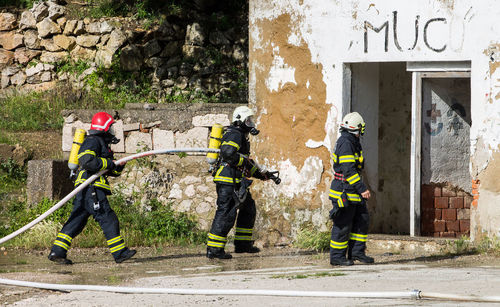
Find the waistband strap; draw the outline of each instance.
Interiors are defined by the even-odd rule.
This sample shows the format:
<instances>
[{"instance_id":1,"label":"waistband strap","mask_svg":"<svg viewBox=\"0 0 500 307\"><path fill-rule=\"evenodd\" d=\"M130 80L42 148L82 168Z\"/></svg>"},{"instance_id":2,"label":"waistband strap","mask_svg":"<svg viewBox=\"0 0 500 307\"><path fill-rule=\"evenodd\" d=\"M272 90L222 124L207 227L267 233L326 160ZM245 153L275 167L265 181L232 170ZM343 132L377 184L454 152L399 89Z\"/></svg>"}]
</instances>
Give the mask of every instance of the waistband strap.
<instances>
[{"instance_id":1,"label":"waistband strap","mask_svg":"<svg viewBox=\"0 0 500 307\"><path fill-rule=\"evenodd\" d=\"M339 180L344 182L347 180L345 179L343 174L334 172L334 178L335 180Z\"/></svg>"}]
</instances>

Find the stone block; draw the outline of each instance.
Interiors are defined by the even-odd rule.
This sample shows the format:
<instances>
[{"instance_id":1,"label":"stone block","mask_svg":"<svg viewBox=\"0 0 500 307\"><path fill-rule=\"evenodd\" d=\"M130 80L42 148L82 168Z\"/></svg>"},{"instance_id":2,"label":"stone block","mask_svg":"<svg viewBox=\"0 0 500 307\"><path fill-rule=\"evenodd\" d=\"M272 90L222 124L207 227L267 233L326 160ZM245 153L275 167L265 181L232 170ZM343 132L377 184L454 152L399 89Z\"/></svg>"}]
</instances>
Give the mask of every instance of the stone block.
<instances>
[{"instance_id":1,"label":"stone block","mask_svg":"<svg viewBox=\"0 0 500 307\"><path fill-rule=\"evenodd\" d=\"M62 137L62 150L63 152L67 152L71 151L72 144L75 130L78 129L83 129L87 132L90 128L90 124L87 124L80 121L77 121L70 124L66 124L63 126Z\"/></svg>"},{"instance_id":2,"label":"stone block","mask_svg":"<svg viewBox=\"0 0 500 307\"><path fill-rule=\"evenodd\" d=\"M113 144L110 146L113 152L118 153L124 153L125 151L125 142L124 131L123 126L124 128L123 122L122 120L118 120L113 124L113 128L115 132L115 136L120 140L117 144Z\"/></svg>"},{"instance_id":3,"label":"stone block","mask_svg":"<svg viewBox=\"0 0 500 307\"><path fill-rule=\"evenodd\" d=\"M175 148L207 148L208 144L208 128L200 127L196 127L191 129L184 133L178 132L175 133Z\"/></svg>"},{"instance_id":4,"label":"stone block","mask_svg":"<svg viewBox=\"0 0 500 307\"><path fill-rule=\"evenodd\" d=\"M5 31L15 29L17 24L17 19L15 15L7 12L5 13L1 12L3 13L0 13L0 31Z\"/></svg>"},{"instance_id":5,"label":"stone block","mask_svg":"<svg viewBox=\"0 0 500 307\"><path fill-rule=\"evenodd\" d=\"M134 123L130 124L124 124L123 128L124 132L134 131L138 131L140 128L140 123Z\"/></svg>"},{"instance_id":6,"label":"stone block","mask_svg":"<svg viewBox=\"0 0 500 307\"><path fill-rule=\"evenodd\" d=\"M151 150L152 146L152 141L151 134L147 133L137 132L139 131L132 131L128 136L125 141L125 152L128 153L135 153L142 152L147 150Z\"/></svg>"},{"instance_id":7,"label":"stone block","mask_svg":"<svg viewBox=\"0 0 500 307\"><path fill-rule=\"evenodd\" d=\"M198 127L211 127L215 124L217 123L226 126L230 125L230 122L227 114L209 114L205 115L199 116L194 116L192 120L192 122L193 126Z\"/></svg>"},{"instance_id":8,"label":"stone block","mask_svg":"<svg viewBox=\"0 0 500 307\"><path fill-rule=\"evenodd\" d=\"M457 209L457 219L459 220L470 219L470 209L466 208L464 209Z\"/></svg>"},{"instance_id":9,"label":"stone block","mask_svg":"<svg viewBox=\"0 0 500 307\"><path fill-rule=\"evenodd\" d=\"M154 150L161 149L171 149L175 148L175 144L174 133L171 131L158 129L154 129L152 130L152 134L153 142L152 140L153 148Z\"/></svg>"},{"instance_id":10,"label":"stone block","mask_svg":"<svg viewBox=\"0 0 500 307\"><path fill-rule=\"evenodd\" d=\"M70 171L65 160L30 160L28 164L27 191L27 200L29 204L34 204L39 202L44 198L55 200L61 199L73 190L73 182L69 179Z\"/></svg>"}]
</instances>

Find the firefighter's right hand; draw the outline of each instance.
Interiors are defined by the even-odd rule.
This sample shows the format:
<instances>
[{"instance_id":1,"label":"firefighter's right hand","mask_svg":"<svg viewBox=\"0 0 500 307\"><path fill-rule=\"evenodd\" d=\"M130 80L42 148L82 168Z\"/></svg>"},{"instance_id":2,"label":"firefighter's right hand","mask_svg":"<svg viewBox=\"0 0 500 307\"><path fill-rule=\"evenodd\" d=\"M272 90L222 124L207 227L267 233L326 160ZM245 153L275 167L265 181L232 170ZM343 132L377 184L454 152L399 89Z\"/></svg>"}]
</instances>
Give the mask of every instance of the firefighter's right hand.
<instances>
[{"instance_id":1,"label":"firefighter's right hand","mask_svg":"<svg viewBox=\"0 0 500 307\"><path fill-rule=\"evenodd\" d=\"M361 196L365 199L369 199L371 196L371 194L369 190L367 188L367 190L361 193Z\"/></svg>"}]
</instances>

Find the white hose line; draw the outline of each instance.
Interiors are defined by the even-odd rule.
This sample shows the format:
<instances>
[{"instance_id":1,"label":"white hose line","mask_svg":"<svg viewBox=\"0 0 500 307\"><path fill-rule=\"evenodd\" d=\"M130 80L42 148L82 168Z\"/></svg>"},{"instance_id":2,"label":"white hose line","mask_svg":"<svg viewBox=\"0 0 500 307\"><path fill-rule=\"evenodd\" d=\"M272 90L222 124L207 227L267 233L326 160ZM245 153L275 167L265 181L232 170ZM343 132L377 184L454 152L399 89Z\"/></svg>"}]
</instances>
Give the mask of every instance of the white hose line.
<instances>
[{"instance_id":1,"label":"white hose line","mask_svg":"<svg viewBox=\"0 0 500 307\"><path fill-rule=\"evenodd\" d=\"M92 182L108 171L106 170L102 170L88 178L85 182L80 185L70 193L48 210L44 213L28 224L14 232L0 239L0 244L4 243L17 236L22 233L31 228L51 214L58 209L79 192L82 190ZM191 152L216 153L220 151L218 149L200 148L181 148L177 149L164 149L148 151L128 156L118 160L114 162L118 165L123 165L127 162L131 160L144 157L153 155L166 154L186 152Z\"/></svg>"},{"instance_id":2,"label":"white hose line","mask_svg":"<svg viewBox=\"0 0 500 307\"><path fill-rule=\"evenodd\" d=\"M419 299L419 290L403 292L340 292L318 291L302 291L280 290L267 290L235 289L193 289L171 288L147 288L125 287L116 287L96 285L77 285L55 284L21 281L6 279L0 279L0 284L16 286L37 288L50 290L69 291L88 291L109 292L124 293L147 294L167 294L190 295L228 295L251 296L271 296L294 297L319 297L342 298L369 298L402 299L406 298Z\"/></svg>"},{"instance_id":3,"label":"white hose line","mask_svg":"<svg viewBox=\"0 0 500 307\"><path fill-rule=\"evenodd\" d=\"M487 302L500 302L500 296L471 296L463 295L447 294L431 292L420 292L420 297L424 299L438 299L442 300L461 301Z\"/></svg>"}]
</instances>

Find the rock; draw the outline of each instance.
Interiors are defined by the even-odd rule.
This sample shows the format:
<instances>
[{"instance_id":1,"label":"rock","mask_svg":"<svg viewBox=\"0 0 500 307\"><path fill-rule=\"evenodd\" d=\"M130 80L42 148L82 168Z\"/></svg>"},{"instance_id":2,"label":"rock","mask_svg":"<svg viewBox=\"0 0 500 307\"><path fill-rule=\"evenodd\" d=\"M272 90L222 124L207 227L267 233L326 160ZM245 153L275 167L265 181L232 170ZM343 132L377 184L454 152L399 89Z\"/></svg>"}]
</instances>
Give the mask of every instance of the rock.
<instances>
[{"instance_id":1,"label":"rock","mask_svg":"<svg viewBox=\"0 0 500 307\"><path fill-rule=\"evenodd\" d=\"M52 2L46 2L49 4L48 11L48 18L50 18L52 20L56 20L60 17L64 15L65 11L66 10L64 6L58 5Z\"/></svg>"},{"instance_id":2,"label":"rock","mask_svg":"<svg viewBox=\"0 0 500 307\"><path fill-rule=\"evenodd\" d=\"M135 45L129 45L122 49L120 58L121 68L126 71L137 71L141 69L142 63L143 58L141 54L140 49Z\"/></svg>"},{"instance_id":3,"label":"rock","mask_svg":"<svg viewBox=\"0 0 500 307\"><path fill-rule=\"evenodd\" d=\"M36 31L32 30L29 30L25 32L24 37L24 43L27 48L32 49L41 49L40 41L41 41Z\"/></svg>"},{"instance_id":4,"label":"rock","mask_svg":"<svg viewBox=\"0 0 500 307\"><path fill-rule=\"evenodd\" d=\"M171 57L179 53L181 45L179 42L175 41L169 41L162 51L160 55L160 57Z\"/></svg>"},{"instance_id":5,"label":"rock","mask_svg":"<svg viewBox=\"0 0 500 307\"><path fill-rule=\"evenodd\" d=\"M35 75L27 77L26 82L29 84L37 84L41 82L41 79L39 74L38 74L36 75Z\"/></svg>"},{"instance_id":6,"label":"rock","mask_svg":"<svg viewBox=\"0 0 500 307\"><path fill-rule=\"evenodd\" d=\"M218 79L220 84L225 85L231 83L232 81L227 74L221 74Z\"/></svg>"},{"instance_id":7,"label":"rock","mask_svg":"<svg viewBox=\"0 0 500 307\"><path fill-rule=\"evenodd\" d=\"M56 21L56 22L61 28L62 29L66 28L65 27L66 21L67 23L67 18L63 16L63 17L58 18Z\"/></svg>"},{"instance_id":8,"label":"rock","mask_svg":"<svg viewBox=\"0 0 500 307\"><path fill-rule=\"evenodd\" d=\"M96 50L91 49L82 47L77 45L70 53L71 57L76 59L88 61L93 61L95 58L96 54Z\"/></svg>"},{"instance_id":9,"label":"rock","mask_svg":"<svg viewBox=\"0 0 500 307\"><path fill-rule=\"evenodd\" d=\"M11 30L16 28L17 23L17 19L15 15L11 13L0 13L0 31L6 31Z\"/></svg>"},{"instance_id":10,"label":"rock","mask_svg":"<svg viewBox=\"0 0 500 307\"><path fill-rule=\"evenodd\" d=\"M80 46L88 48L96 46L100 38L100 36L96 35L82 35L77 37L76 38L76 43Z\"/></svg>"},{"instance_id":11,"label":"rock","mask_svg":"<svg viewBox=\"0 0 500 307\"><path fill-rule=\"evenodd\" d=\"M200 24L196 22L192 24L187 26L185 41L185 45L190 45L203 46L205 38L205 35L200 25Z\"/></svg>"},{"instance_id":12,"label":"rock","mask_svg":"<svg viewBox=\"0 0 500 307\"><path fill-rule=\"evenodd\" d=\"M27 78L24 72L20 71L9 79L12 85L19 86L23 85L26 81Z\"/></svg>"},{"instance_id":13,"label":"rock","mask_svg":"<svg viewBox=\"0 0 500 307\"><path fill-rule=\"evenodd\" d=\"M38 63L37 65L29 67L25 70L27 76L30 77L35 75L43 71L44 71L44 67L43 63Z\"/></svg>"},{"instance_id":14,"label":"rock","mask_svg":"<svg viewBox=\"0 0 500 307\"><path fill-rule=\"evenodd\" d=\"M225 114L205 114L207 115L198 116L194 116L192 119L192 123L194 127L211 127L216 123L218 123L224 126L228 126L230 123L228 116Z\"/></svg>"},{"instance_id":15,"label":"rock","mask_svg":"<svg viewBox=\"0 0 500 307\"><path fill-rule=\"evenodd\" d=\"M52 73L50 71L47 71L43 72L40 76L40 80L43 82L47 82L52 80Z\"/></svg>"},{"instance_id":16,"label":"rock","mask_svg":"<svg viewBox=\"0 0 500 307\"><path fill-rule=\"evenodd\" d=\"M38 23L36 27L37 27L38 33L41 38L44 38L50 35L54 34L58 34L62 32L60 26L49 18L45 18L40 22Z\"/></svg>"},{"instance_id":17,"label":"rock","mask_svg":"<svg viewBox=\"0 0 500 307\"><path fill-rule=\"evenodd\" d=\"M230 42L224 35L224 34L218 31L216 31L211 33L210 32L209 39L210 43L214 45L220 46L221 45L229 45L230 43Z\"/></svg>"},{"instance_id":18,"label":"rock","mask_svg":"<svg viewBox=\"0 0 500 307\"><path fill-rule=\"evenodd\" d=\"M0 69L2 69L7 66L12 64L14 60L15 56L14 57L14 52L9 51L2 48L0 48Z\"/></svg>"},{"instance_id":19,"label":"rock","mask_svg":"<svg viewBox=\"0 0 500 307\"><path fill-rule=\"evenodd\" d=\"M188 85L188 79L185 77L180 77L176 79L175 86L181 89L182 90L186 89Z\"/></svg>"},{"instance_id":20,"label":"rock","mask_svg":"<svg viewBox=\"0 0 500 307\"><path fill-rule=\"evenodd\" d=\"M105 66L106 67L110 67L112 63L114 53L116 53L114 51L109 49L106 47L97 50L95 58L96 63L99 65Z\"/></svg>"},{"instance_id":21,"label":"rock","mask_svg":"<svg viewBox=\"0 0 500 307\"><path fill-rule=\"evenodd\" d=\"M167 80L162 80L161 84L163 88L164 87L170 87L174 86L175 82L174 81L170 79L165 79Z\"/></svg>"},{"instance_id":22,"label":"rock","mask_svg":"<svg viewBox=\"0 0 500 307\"><path fill-rule=\"evenodd\" d=\"M39 22L49 15L48 7L47 7L43 1L39 1L34 4L32 9L30 11L33 15L34 19L35 17L36 22Z\"/></svg>"},{"instance_id":23,"label":"rock","mask_svg":"<svg viewBox=\"0 0 500 307\"><path fill-rule=\"evenodd\" d=\"M36 29L36 24L37 22L35 18L31 12L29 11L24 11L21 15L20 21L19 22L19 26L21 30L30 29Z\"/></svg>"},{"instance_id":24,"label":"rock","mask_svg":"<svg viewBox=\"0 0 500 307\"><path fill-rule=\"evenodd\" d=\"M40 61L47 63L55 63L63 61L67 59L68 55L68 53L64 51L60 51L62 52L42 52L41 56L40 57Z\"/></svg>"},{"instance_id":25,"label":"rock","mask_svg":"<svg viewBox=\"0 0 500 307\"><path fill-rule=\"evenodd\" d=\"M246 56L245 52L241 46L237 45L235 45L233 51L233 59L239 62L240 62L244 60Z\"/></svg>"},{"instance_id":26,"label":"rock","mask_svg":"<svg viewBox=\"0 0 500 307\"><path fill-rule=\"evenodd\" d=\"M70 50L74 47L76 42L75 38L71 36L61 35L56 35L53 37L53 41L56 45L65 50Z\"/></svg>"},{"instance_id":27,"label":"rock","mask_svg":"<svg viewBox=\"0 0 500 307\"><path fill-rule=\"evenodd\" d=\"M150 41L143 46L143 53L145 58L149 58L158 53L161 51L161 48L157 40L154 40Z\"/></svg>"},{"instance_id":28,"label":"rock","mask_svg":"<svg viewBox=\"0 0 500 307\"><path fill-rule=\"evenodd\" d=\"M14 75L20 71L20 68L16 66L6 66L1 72L2 76L9 76L9 77Z\"/></svg>"},{"instance_id":29,"label":"rock","mask_svg":"<svg viewBox=\"0 0 500 307\"><path fill-rule=\"evenodd\" d=\"M200 127L196 127L191 129L184 133L178 132L175 133L176 144L176 148L206 148L207 144L208 136L208 128Z\"/></svg>"},{"instance_id":30,"label":"rock","mask_svg":"<svg viewBox=\"0 0 500 307\"><path fill-rule=\"evenodd\" d=\"M186 59L191 59L198 60L202 58L205 54L205 48L197 46L187 45L183 45L182 49L183 55Z\"/></svg>"},{"instance_id":31,"label":"rock","mask_svg":"<svg viewBox=\"0 0 500 307\"><path fill-rule=\"evenodd\" d=\"M179 74L182 76L188 76L192 71L192 65L189 64L184 62L184 63L181 64L179 70Z\"/></svg>"},{"instance_id":32,"label":"rock","mask_svg":"<svg viewBox=\"0 0 500 307\"><path fill-rule=\"evenodd\" d=\"M113 26L106 21L102 21L104 22L90 22L86 27L87 32L93 34L102 34L109 33L113 30Z\"/></svg>"},{"instance_id":33,"label":"rock","mask_svg":"<svg viewBox=\"0 0 500 307\"><path fill-rule=\"evenodd\" d=\"M0 88L3 89L9 86L10 84L10 77L2 75L1 77L0 84Z\"/></svg>"},{"instance_id":34,"label":"rock","mask_svg":"<svg viewBox=\"0 0 500 307\"><path fill-rule=\"evenodd\" d=\"M179 65L177 64L181 63L181 58L178 56L174 57L173 57L168 60L166 64L167 68L173 67Z\"/></svg>"},{"instance_id":35,"label":"rock","mask_svg":"<svg viewBox=\"0 0 500 307\"><path fill-rule=\"evenodd\" d=\"M13 50L17 48L18 47L23 45L23 35L12 31L10 32L1 32L0 35L0 46L7 50Z\"/></svg>"},{"instance_id":36,"label":"rock","mask_svg":"<svg viewBox=\"0 0 500 307\"><path fill-rule=\"evenodd\" d=\"M19 63L24 65L28 63L34 58L40 55L41 51L32 50L25 48L19 48L15 50L15 60Z\"/></svg>"},{"instance_id":37,"label":"rock","mask_svg":"<svg viewBox=\"0 0 500 307\"><path fill-rule=\"evenodd\" d=\"M153 58L146 59L145 63L147 67L151 68L155 68L159 67L163 64L163 60L161 58L157 57L151 57Z\"/></svg>"},{"instance_id":38,"label":"rock","mask_svg":"<svg viewBox=\"0 0 500 307\"><path fill-rule=\"evenodd\" d=\"M175 79L173 78L177 78L178 74L178 69L175 65L174 67L171 67L167 69L168 74L168 78Z\"/></svg>"},{"instance_id":39,"label":"rock","mask_svg":"<svg viewBox=\"0 0 500 307\"><path fill-rule=\"evenodd\" d=\"M63 49L63 48L56 44L55 44L53 39L43 39L45 40L41 40L41 45L45 50L53 52L62 51Z\"/></svg>"},{"instance_id":40,"label":"rock","mask_svg":"<svg viewBox=\"0 0 500 307\"><path fill-rule=\"evenodd\" d=\"M63 34L66 35L72 35L76 27L78 21L76 20L71 20L67 21L65 26L64 29Z\"/></svg>"},{"instance_id":41,"label":"rock","mask_svg":"<svg viewBox=\"0 0 500 307\"><path fill-rule=\"evenodd\" d=\"M117 29L113 31L112 31L110 35L109 39L106 45L106 47L114 52L116 52L117 49L121 47L126 40L127 39L125 35L121 30Z\"/></svg>"},{"instance_id":42,"label":"rock","mask_svg":"<svg viewBox=\"0 0 500 307\"><path fill-rule=\"evenodd\" d=\"M153 141L153 150L174 148L175 146L174 135L173 131L170 131L158 129L154 128L153 131L152 135Z\"/></svg>"},{"instance_id":43,"label":"rock","mask_svg":"<svg viewBox=\"0 0 500 307\"><path fill-rule=\"evenodd\" d=\"M144 133L136 131L132 131L128 136L125 141L125 152L128 153L135 153L144 151L145 148L151 149L152 147L152 141L151 134L147 133Z\"/></svg>"},{"instance_id":44,"label":"rock","mask_svg":"<svg viewBox=\"0 0 500 307\"><path fill-rule=\"evenodd\" d=\"M50 90L53 90L57 85L57 81L49 81L51 82L47 82L35 84L25 84L22 89L23 89L23 92L28 93L35 91L33 92L42 92Z\"/></svg>"},{"instance_id":45,"label":"rock","mask_svg":"<svg viewBox=\"0 0 500 307\"><path fill-rule=\"evenodd\" d=\"M73 34L76 35L80 35L85 33L85 23L83 21L79 20L80 21L77 21L76 25L73 31Z\"/></svg>"}]
</instances>

